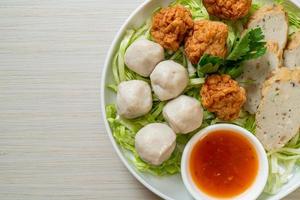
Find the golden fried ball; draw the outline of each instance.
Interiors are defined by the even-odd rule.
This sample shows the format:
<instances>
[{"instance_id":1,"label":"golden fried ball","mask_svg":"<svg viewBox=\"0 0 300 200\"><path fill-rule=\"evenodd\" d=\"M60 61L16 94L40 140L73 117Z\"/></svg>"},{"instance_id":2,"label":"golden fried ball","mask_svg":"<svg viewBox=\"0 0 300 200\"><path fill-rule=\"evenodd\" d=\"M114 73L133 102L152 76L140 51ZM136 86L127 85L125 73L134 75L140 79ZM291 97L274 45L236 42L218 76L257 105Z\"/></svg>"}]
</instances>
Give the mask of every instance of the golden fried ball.
<instances>
[{"instance_id":1,"label":"golden fried ball","mask_svg":"<svg viewBox=\"0 0 300 200\"><path fill-rule=\"evenodd\" d=\"M200 20L194 22L194 26L187 37L185 43L185 50L186 54L189 59L193 64L197 64L199 60L203 54L208 54L224 58L227 52L226 44L228 35L228 29L227 25L221 22L212 21L208 20Z\"/></svg>"},{"instance_id":2,"label":"golden fried ball","mask_svg":"<svg viewBox=\"0 0 300 200\"><path fill-rule=\"evenodd\" d=\"M201 98L202 104L207 110L211 112L215 112L218 118L224 120L233 120L239 117L240 110L246 100L246 94L244 88L240 87L235 80L231 79L229 75L211 75L206 79L205 83L201 89Z\"/></svg>"},{"instance_id":3,"label":"golden fried ball","mask_svg":"<svg viewBox=\"0 0 300 200\"><path fill-rule=\"evenodd\" d=\"M209 14L216 16L223 19L228 19L235 20L244 17L248 13L252 3L252 0L203 0L203 3L207 10Z\"/></svg>"},{"instance_id":4,"label":"golden fried ball","mask_svg":"<svg viewBox=\"0 0 300 200\"><path fill-rule=\"evenodd\" d=\"M158 43L164 47L164 48L169 50L176 51L179 47L184 38L188 31L193 27L193 23L192 16L189 10L182 6L178 5L172 7L168 7L160 10L157 14L155 14L152 20L151 35L154 41Z\"/></svg>"}]
</instances>

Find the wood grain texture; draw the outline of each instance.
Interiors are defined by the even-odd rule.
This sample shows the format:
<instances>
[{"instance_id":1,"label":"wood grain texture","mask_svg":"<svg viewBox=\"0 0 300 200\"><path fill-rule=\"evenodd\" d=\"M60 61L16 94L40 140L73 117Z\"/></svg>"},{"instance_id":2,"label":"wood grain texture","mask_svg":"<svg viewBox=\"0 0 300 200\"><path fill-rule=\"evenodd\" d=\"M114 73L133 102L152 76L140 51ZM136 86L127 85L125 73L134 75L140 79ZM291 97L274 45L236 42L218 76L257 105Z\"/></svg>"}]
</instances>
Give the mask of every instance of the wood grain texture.
<instances>
[{"instance_id":1,"label":"wood grain texture","mask_svg":"<svg viewBox=\"0 0 300 200\"><path fill-rule=\"evenodd\" d=\"M100 114L100 77L106 53L113 38L118 29L131 12L143 1L141 0L28 0L1 0L0 5L0 200L33 200L46 199L64 200L121 199L125 200L144 199L159 199L140 184L129 173L118 158L112 147L106 134ZM285 198L293 200L300 199L300 190Z\"/></svg>"}]
</instances>

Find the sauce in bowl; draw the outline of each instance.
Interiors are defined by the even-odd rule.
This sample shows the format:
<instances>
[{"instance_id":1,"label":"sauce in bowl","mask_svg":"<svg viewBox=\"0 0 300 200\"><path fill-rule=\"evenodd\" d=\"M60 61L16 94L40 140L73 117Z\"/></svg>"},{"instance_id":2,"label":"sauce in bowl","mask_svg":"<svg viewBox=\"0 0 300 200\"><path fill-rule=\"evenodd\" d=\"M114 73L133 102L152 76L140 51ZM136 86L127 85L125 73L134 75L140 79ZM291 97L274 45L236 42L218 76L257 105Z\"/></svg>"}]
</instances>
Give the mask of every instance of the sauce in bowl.
<instances>
[{"instance_id":1,"label":"sauce in bowl","mask_svg":"<svg viewBox=\"0 0 300 200\"><path fill-rule=\"evenodd\" d=\"M207 135L196 143L191 152L190 159L188 165L192 179L196 186L207 194L214 197L227 198L233 197L242 193L248 189L254 182L258 173L259 164L258 160L258 156L254 147L249 140L245 138L245 137L230 130L217 130Z\"/></svg>"}]
</instances>

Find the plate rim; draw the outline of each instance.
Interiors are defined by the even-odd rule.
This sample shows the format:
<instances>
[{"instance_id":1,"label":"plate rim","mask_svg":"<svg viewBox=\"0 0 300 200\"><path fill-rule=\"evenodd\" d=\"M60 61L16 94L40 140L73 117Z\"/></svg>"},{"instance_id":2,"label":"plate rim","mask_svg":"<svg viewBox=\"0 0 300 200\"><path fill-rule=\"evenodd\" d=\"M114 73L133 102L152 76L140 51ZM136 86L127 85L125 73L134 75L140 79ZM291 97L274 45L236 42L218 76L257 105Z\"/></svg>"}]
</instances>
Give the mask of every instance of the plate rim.
<instances>
[{"instance_id":1,"label":"plate rim","mask_svg":"<svg viewBox=\"0 0 300 200\"><path fill-rule=\"evenodd\" d=\"M106 132L109 137L110 141L114 148L118 156L129 172L143 185L152 192L162 198L168 200L175 200L167 196L154 187L148 183L139 175L134 171L128 163L126 158L123 155L118 145L113 136L111 129L107 120L106 121L105 102L105 97L106 79L111 60L112 60L115 48L124 32L127 30L128 25L139 11L149 4L150 4L152 0L146 0L138 6L129 16L122 24L120 29L117 31L106 55L104 65L101 76L100 95L101 101L100 99L102 118L105 126ZM268 200L275 200L280 199L288 195L300 187L300 180L299 183L292 186L278 194L277 194ZM293 3L300 8L300 0L288 0Z\"/></svg>"}]
</instances>

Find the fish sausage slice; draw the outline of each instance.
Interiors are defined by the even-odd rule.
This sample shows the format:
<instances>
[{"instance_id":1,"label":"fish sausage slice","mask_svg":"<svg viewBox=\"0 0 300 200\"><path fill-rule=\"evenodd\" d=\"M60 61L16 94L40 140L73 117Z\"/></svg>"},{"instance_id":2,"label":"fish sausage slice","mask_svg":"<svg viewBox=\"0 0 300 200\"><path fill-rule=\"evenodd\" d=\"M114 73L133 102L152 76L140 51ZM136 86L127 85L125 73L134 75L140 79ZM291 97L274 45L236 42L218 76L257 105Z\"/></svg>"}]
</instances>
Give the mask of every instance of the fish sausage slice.
<instances>
[{"instance_id":1,"label":"fish sausage slice","mask_svg":"<svg viewBox=\"0 0 300 200\"><path fill-rule=\"evenodd\" d=\"M273 5L271 6L267 6L263 7L255 12L249 21L248 25L248 29L252 29L257 27L261 27L262 30L266 41L270 41L277 42L279 46L280 49L284 49L285 46L287 42L288 30L288 18L285 12L284 11L282 6L278 5Z\"/></svg>"},{"instance_id":2,"label":"fish sausage slice","mask_svg":"<svg viewBox=\"0 0 300 200\"><path fill-rule=\"evenodd\" d=\"M258 107L260 103L262 97L261 92L264 81L270 76L272 71L279 68L282 63L282 50L280 50L277 43L269 42L267 44L267 49L266 54L261 57L257 59L245 62L244 67L244 71L242 75L238 78L238 82L245 88L247 95L247 99L243 109L253 114L256 113Z\"/></svg>"},{"instance_id":3,"label":"fish sausage slice","mask_svg":"<svg viewBox=\"0 0 300 200\"><path fill-rule=\"evenodd\" d=\"M262 92L263 97L256 114L256 134L258 138L262 143L266 150L274 150L282 147L291 139L298 133L300 126L300 68L289 69L284 67L277 70L273 76L265 82Z\"/></svg>"},{"instance_id":4,"label":"fish sausage slice","mask_svg":"<svg viewBox=\"0 0 300 200\"><path fill-rule=\"evenodd\" d=\"M299 31L295 33L294 33L291 38L288 42L287 46L284 52L284 64L285 66L290 68L293 67L299 67L300 65L300 31Z\"/></svg>"}]
</instances>

